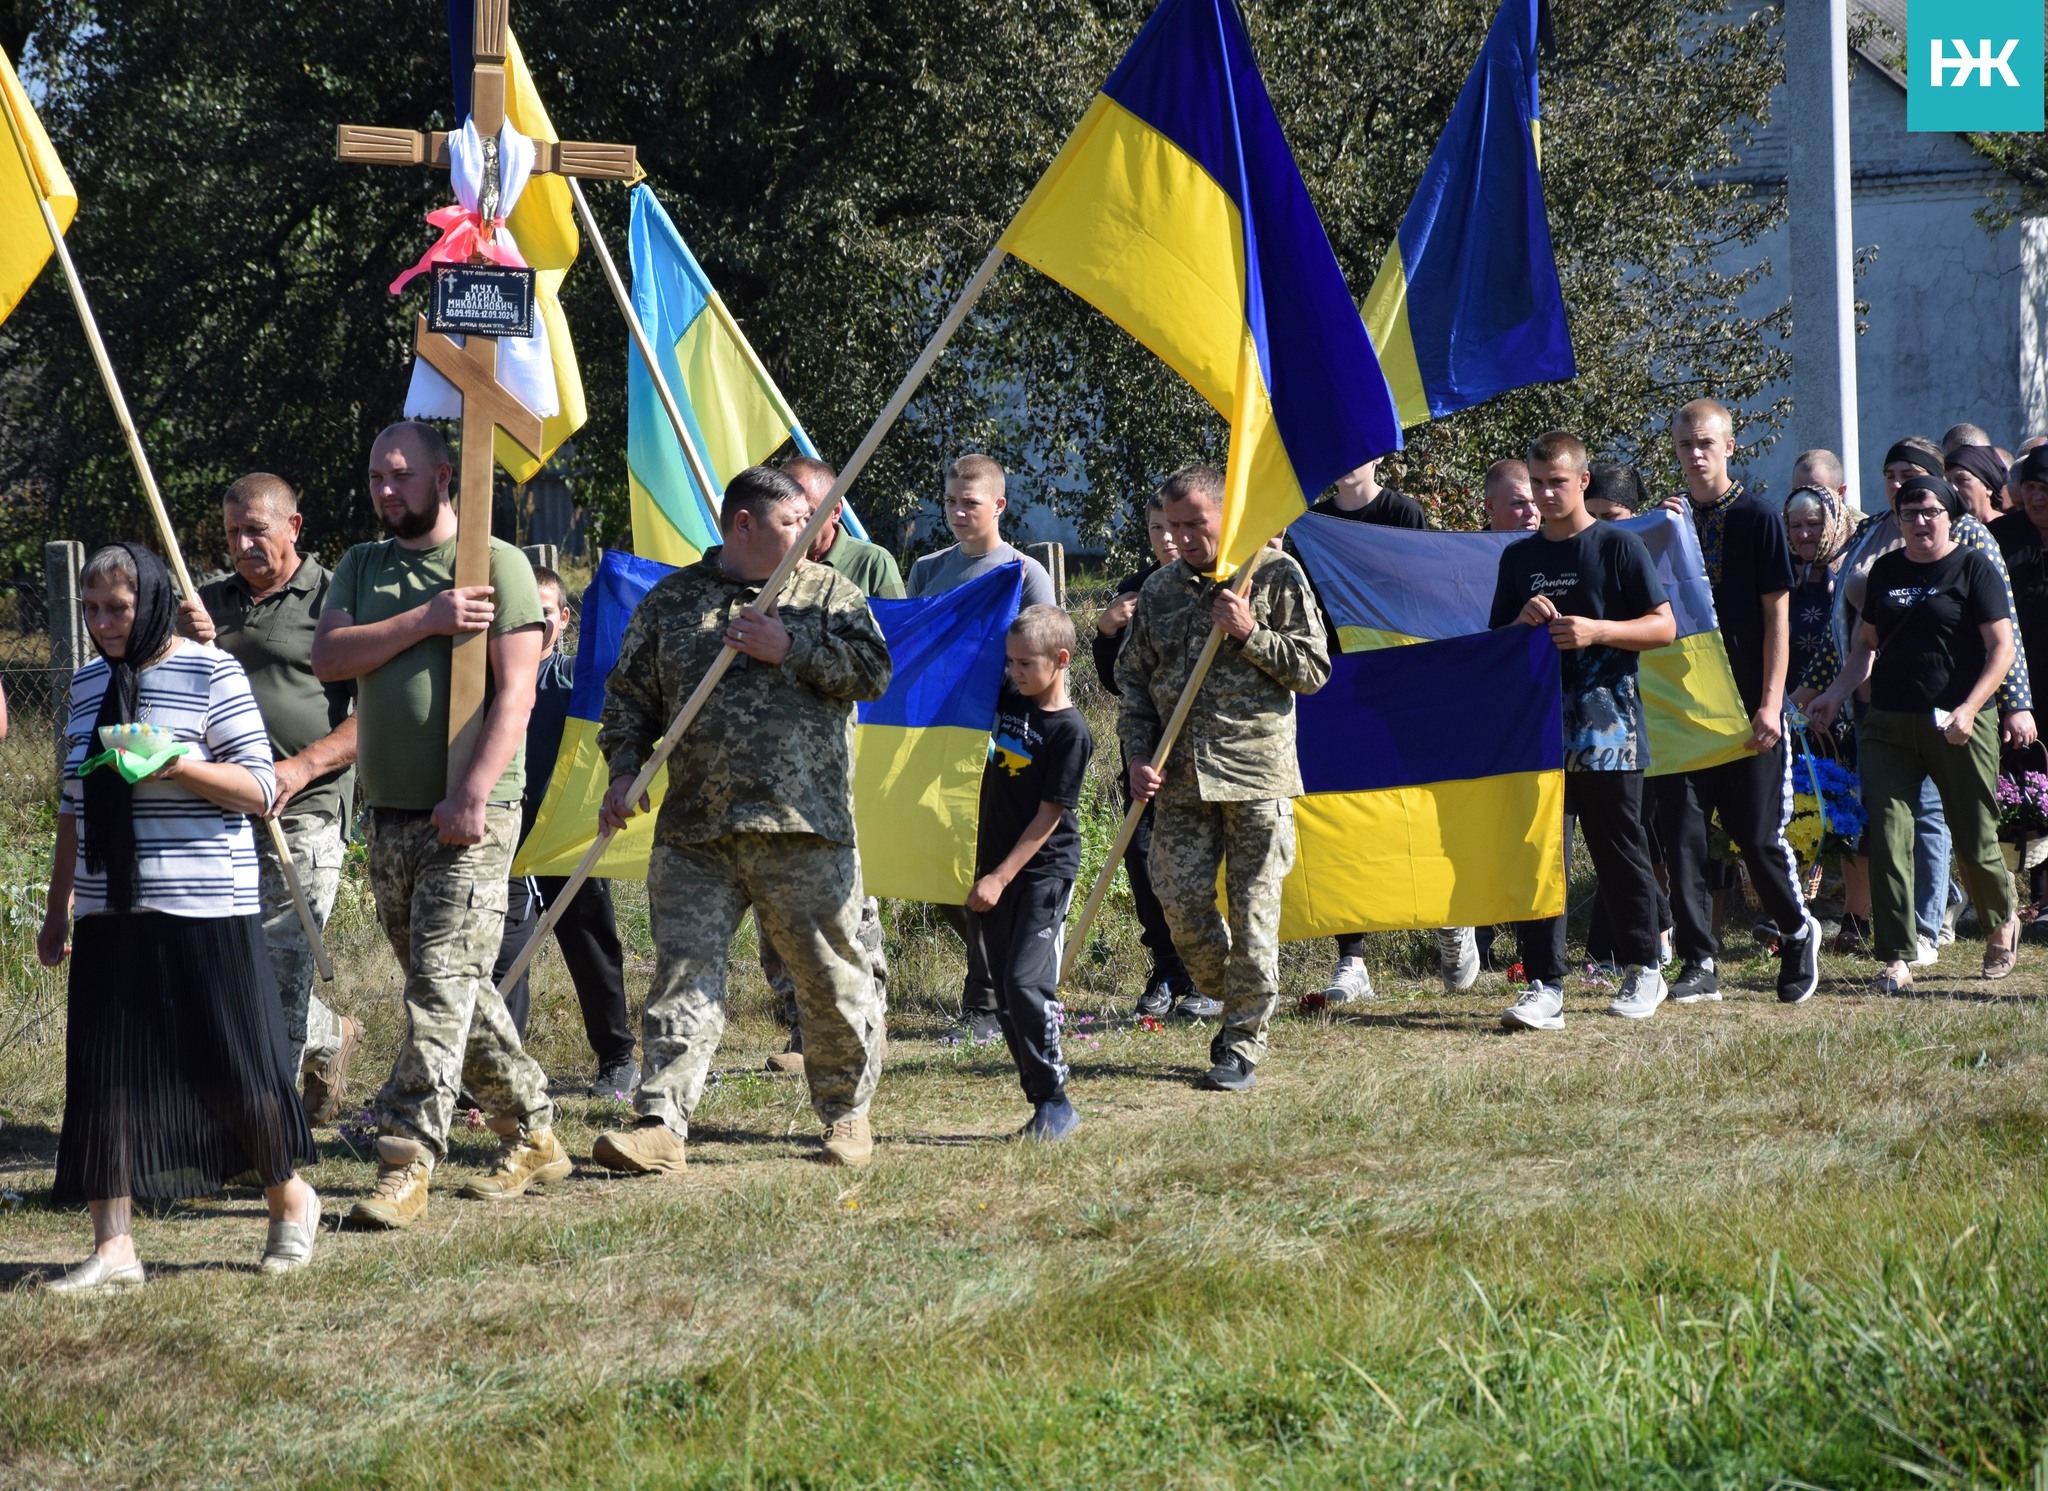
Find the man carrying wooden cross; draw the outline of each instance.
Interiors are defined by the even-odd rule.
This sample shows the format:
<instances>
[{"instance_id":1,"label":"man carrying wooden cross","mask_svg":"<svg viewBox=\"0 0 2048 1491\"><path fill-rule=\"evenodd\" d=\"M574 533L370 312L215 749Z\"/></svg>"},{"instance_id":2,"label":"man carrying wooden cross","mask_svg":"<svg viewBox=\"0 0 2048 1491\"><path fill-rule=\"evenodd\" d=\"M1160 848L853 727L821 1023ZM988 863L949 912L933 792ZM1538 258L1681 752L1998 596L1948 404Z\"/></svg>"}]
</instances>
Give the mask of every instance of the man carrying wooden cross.
<instances>
[{"instance_id":1,"label":"man carrying wooden cross","mask_svg":"<svg viewBox=\"0 0 2048 1491\"><path fill-rule=\"evenodd\" d=\"M1307 577L1290 555L1257 555L1248 596L1208 577L1220 553L1224 473L1199 464L1177 471L1162 484L1163 511L1180 555L1145 581L1115 668L1121 707L1118 726L1134 800L1156 802L1151 870L1175 940L1197 989L1223 995L1221 1028L1211 1043L1212 1068L1198 1084L1212 1090L1239 1091L1252 1088L1278 992L1278 931L1281 885L1296 856L1292 800L1303 790L1295 750L1294 694L1320 690L1331 674L1326 637ZM1160 739L1214 626L1225 635L1163 776L1151 765ZM1225 876L1229 919L1216 906L1219 868Z\"/></svg>"},{"instance_id":2,"label":"man carrying wooden cross","mask_svg":"<svg viewBox=\"0 0 2048 1491\"><path fill-rule=\"evenodd\" d=\"M466 1183L461 1194L484 1199L510 1199L535 1182L566 1178L573 1164L554 1134L546 1075L526 1052L490 976L503 930L511 857L519 834L524 738L542 647L542 611L530 564L517 548L489 539L489 586L454 585L457 519L449 495L455 467L445 439L430 425L406 421L382 431L369 453L369 495L390 538L350 548L336 568L313 644L313 668L324 681L356 680L358 689L359 779L370 814L369 872L380 921L406 974L407 1026L390 1076L377 1098L379 1175L350 1216L357 1225L404 1227L424 1215L432 1167L443 1157L458 1092L465 1085L489 1106L503 1145L495 1171ZM452 784L448 778L451 653L457 636L486 636L491 687L467 770ZM489 443L463 459L491 462Z\"/></svg>"}]
</instances>

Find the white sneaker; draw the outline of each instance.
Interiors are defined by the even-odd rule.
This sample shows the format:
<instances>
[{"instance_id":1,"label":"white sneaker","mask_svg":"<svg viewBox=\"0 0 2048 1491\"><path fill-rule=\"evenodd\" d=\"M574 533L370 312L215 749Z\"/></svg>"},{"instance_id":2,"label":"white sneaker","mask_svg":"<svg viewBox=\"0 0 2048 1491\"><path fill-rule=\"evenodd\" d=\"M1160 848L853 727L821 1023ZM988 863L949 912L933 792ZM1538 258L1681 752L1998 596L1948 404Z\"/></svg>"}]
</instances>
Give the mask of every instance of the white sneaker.
<instances>
[{"instance_id":1,"label":"white sneaker","mask_svg":"<svg viewBox=\"0 0 2048 1491\"><path fill-rule=\"evenodd\" d=\"M1915 955L1908 961L1910 967L1921 968L1935 965L1939 959L1935 940L1920 936L1917 940Z\"/></svg>"},{"instance_id":2,"label":"white sneaker","mask_svg":"<svg viewBox=\"0 0 2048 1491\"><path fill-rule=\"evenodd\" d=\"M1562 1012L1562 990L1559 986L1537 981L1529 984L1517 1001L1502 1014L1503 1024L1511 1029L1519 1027L1534 1030L1562 1030L1565 1024Z\"/></svg>"},{"instance_id":3,"label":"white sneaker","mask_svg":"<svg viewBox=\"0 0 2048 1491\"><path fill-rule=\"evenodd\" d=\"M1608 1008L1608 1014L1631 1019L1644 1019L1650 1017L1667 997L1668 988L1660 970L1631 965L1624 972L1620 990Z\"/></svg>"},{"instance_id":4,"label":"white sneaker","mask_svg":"<svg viewBox=\"0 0 2048 1491\"><path fill-rule=\"evenodd\" d=\"M1475 929L1470 927L1438 928L1436 934L1439 952L1441 977L1447 992L1460 992L1471 988L1478 978L1480 966Z\"/></svg>"},{"instance_id":5,"label":"white sneaker","mask_svg":"<svg viewBox=\"0 0 2048 1491\"><path fill-rule=\"evenodd\" d=\"M1376 995L1364 959L1356 957L1340 958L1328 984L1321 992L1326 1004L1333 1006L1374 999Z\"/></svg>"}]
</instances>

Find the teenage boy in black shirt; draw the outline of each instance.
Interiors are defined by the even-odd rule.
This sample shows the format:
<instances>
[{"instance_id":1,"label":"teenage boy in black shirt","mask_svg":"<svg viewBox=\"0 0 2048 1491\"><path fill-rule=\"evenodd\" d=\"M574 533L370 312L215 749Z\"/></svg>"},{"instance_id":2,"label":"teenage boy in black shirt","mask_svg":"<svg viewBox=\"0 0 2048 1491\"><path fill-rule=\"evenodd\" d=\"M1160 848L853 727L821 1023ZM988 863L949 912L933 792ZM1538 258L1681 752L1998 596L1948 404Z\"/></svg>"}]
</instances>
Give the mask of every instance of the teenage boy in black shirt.
<instances>
[{"instance_id":1,"label":"teenage boy in black shirt","mask_svg":"<svg viewBox=\"0 0 2048 1491\"><path fill-rule=\"evenodd\" d=\"M1047 1142L1066 1138L1079 1122L1064 1090L1068 1069L1062 1058L1058 988L1063 926L1080 860L1076 810L1093 750L1092 734L1067 694L1067 670L1077 643L1073 621L1062 608L1043 605L1024 608L1008 630L1007 677L981 787L976 880L966 904L971 926L982 941L995 985L1000 1026L1035 1114L1020 1134Z\"/></svg>"},{"instance_id":2,"label":"teenage boy in black shirt","mask_svg":"<svg viewBox=\"0 0 2048 1491\"><path fill-rule=\"evenodd\" d=\"M1567 432L1551 431L1532 443L1527 461L1543 527L1503 550L1489 625L1545 626L1562 655L1566 843L1575 817L1594 862L1624 978L1608 1013L1629 1018L1648 1018L1667 996L1658 956L1657 888L1642 819L1643 775L1649 755L1638 678L1638 653L1670 644L1676 634L1673 611L1647 549L1634 534L1593 518L1584 505L1589 469L1583 443ZM1529 984L1502 1019L1509 1028L1563 1029L1562 988L1565 965L1565 918L1561 915L1517 925L1519 952Z\"/></svg>"},{"instance_id":3,"label":"teenage boy in black shirt","mask_svg":"<svg viewBox=\"0 0 2048 1491\"><path fill-rule=\"evenodd\" d=\"M1667 500L1666 508L1688 515L1695 526L1726 651L1753 728L1746 756L1718 766L1657 778L1653 788L1659 836L1664 849L1681 971L1670 992L1676 1003L1720 999L1708 878L1707 816L1718 812L1722 826L1739 847L1764 911L1780 934L1779 1000L1800 1004L1817 989L1819 930L1801 895L1795 858L1783 834L1791 813L1790 761L1783 735L1784 688L1789 654L1789 595L1794 582L1789 544L1779 508L1746 494L1727 469L1734 447L1732 417L1723 404L1703 398L1684 405L1672 422L1674 448L1686 491Z\"/></svg>"}]
</instances>

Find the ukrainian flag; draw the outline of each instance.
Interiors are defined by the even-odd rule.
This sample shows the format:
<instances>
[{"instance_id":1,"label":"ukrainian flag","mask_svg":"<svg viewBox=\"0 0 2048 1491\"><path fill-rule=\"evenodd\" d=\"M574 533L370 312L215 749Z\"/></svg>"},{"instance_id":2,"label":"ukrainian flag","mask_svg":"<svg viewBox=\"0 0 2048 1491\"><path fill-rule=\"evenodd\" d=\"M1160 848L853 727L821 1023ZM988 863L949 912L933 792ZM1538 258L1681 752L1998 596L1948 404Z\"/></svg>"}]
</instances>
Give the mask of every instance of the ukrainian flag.
<instances>
[{"instance_id":1,"label":"ukrainian flag","mask_svg":"<svg viewBox=\"0 0 2048 1491\"><path fill-rule=\"evenodd\" d=\"M535 173L505 222L527 263L536 270L535 308L546 327L558 394L558 413L543 420L543 450L529 453L503 430L495 431L494 456L515 482L527 482L540 471L557 448L587 421L587 407L575 350L559 301L560 288L581 247L568 183L558 175ZM558 143L560 139L544 109L515 37L508 30L506 119L520 133L539 142ZM455 119L466 120L471 112L471 75L474 64L474 0L447 0Z\"/></svg>"},{"instance_id":2,"label":"ukrainian flag","mask_svg":"<svg viewBox=\"0 0 2048 1491\"><path fill-rule=\"evenodd\" d=\"M1283 884L1280 936L1288 941L1357 931L1484 925L1560 914L1565 902L1560 656L1545 631L1516 627L1478 635L1335 657L1329 684L1297 702L1297 749L1305 793L1295 803L1297 861Z\"/></svg>"},{"instance_id":3,"label":"ukrainian flag","mask_svg":"<svg viewBox=\"0 0 2048 1491\"><path fill-rule=\"evenodd\" d=\"M1234 569L1340 475L1401 445L1399 420L1368 337L1280 128L1233 0L1162 0L1006 233L1001 244L1108 315L1167 363L1232 424L1220 572Z\"/></svg>"},{"instance_id":4,"label":"ukrainian flag","mask_svg":"<svg viewBox=\"0 0 2048 1491\"><path fill-rule=\"evenodd\" d=\"M1576 372L1542 190L1537 62L1539 15L1548 0L1504 0L1369 294L1363 314L1404 426L1411 427L1529 384L1572 379Z\"/></svg>"},{"instance_id":5,"label":"ukrainian flag","mask_svg":"<svg viewBox=\"0 0 2048 1491\"><path fill-rule=\"evenodd\" d=\"M0 143L0 320L4 320L22 299L54 251L37 199L47 200L61 230L70 226L77 208L77 194L9 60L0 52L0 106L8 111L12 139Z\"/></svg>"},{"instance_id":6,"label":"ukrainian flag","mask_svg":"<svg viewBox=\"0 0 2048 1491\"><path fill-rule=\"evenodd\" d=\"M1526 534L1470 534L1395 530L1310 514L1288 532L1346 652L1379 649L1478 633L1487 629L1502 549ZM1661 509L1621 523L1645 542L1673 606L1678 638L1665 648L1642 654L1639 673L1654 776L1694 770L1739 758L1751 731L1717 626L1710 586L1692 525L1680 516ZM1472 696L1463 708L1495 719L1514 720L1484 697Z\"/></svg>"},{"instance_id":7,"label":"ukrainian flag","mask_svg":"<svg viewBox=\"0 0 2048 1491\"><path fill-rule=\"evenodd\" d=\"M786 443L815 458L817 451L651 189L643 185L632 192L629 239L634 307L694 445L719 491L706 493L698 485L661 404L654 380L636 350L628 353L628 457L630 502L635 551L675 566L689 563L718 542L716 501L725 484L742 469L764 462ZM857 539L868 537L848 506L841 520Z\"/></svg>"},{"instance_id":8,"label":"ukrainian flag","mask_svg":"<svg viewBox=\"0 0 2048 1491\"><path fill-rule=\"evenodd\" d=\"M891 686L881 699L860 705L854 751L856 828L868 894L962 904L972 884L981 776L1001 684L1007 628L1019 609L1023 570L1014 563L936 597L869 602L895 661ZM609 770L595 743L604 692L634 606L672 566L608 549L584 598L569 718L541 809L514 862L513 874L569 874L595 838L597 812L609 783ZM645 876L655 815L644 813L613 839L592 872L599 876ZM651 795L657 811L668 783L665 771L656 778Z\"/></svg>"}]
</instances>

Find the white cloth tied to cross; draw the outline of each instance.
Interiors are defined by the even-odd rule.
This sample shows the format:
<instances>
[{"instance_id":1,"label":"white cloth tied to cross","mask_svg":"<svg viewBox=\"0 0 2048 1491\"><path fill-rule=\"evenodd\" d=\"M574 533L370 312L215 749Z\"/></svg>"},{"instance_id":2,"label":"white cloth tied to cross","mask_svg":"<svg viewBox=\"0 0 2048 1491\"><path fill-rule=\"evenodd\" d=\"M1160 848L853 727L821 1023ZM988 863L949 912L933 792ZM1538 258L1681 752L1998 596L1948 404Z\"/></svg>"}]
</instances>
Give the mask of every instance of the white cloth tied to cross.
<instances>
[{"instance_id":1,"label":"white cloth tied to cross","mask_svg":"<svg viewBox=\"0 0 2048 1491\"><path fill-rule=\"evenodd\" d=\"M535 313L531 338L501 338L498 342L497 381L534 414L544 418L560 413L559 397L544 318ZM517 257L517 244L501 219L508 217L531 175L536 153L533 142L507 123L499 132L500 198L494 235ZM452 183L462 210L474 220L479 210L479 195L484 172L483 140L472 119L449 137ZM416 357L404 409L407 418L459 419L463 402L458 390L424 360ZM465 339L458 334L450 339L461 345Z\"/></svg>"}]
</instances>

